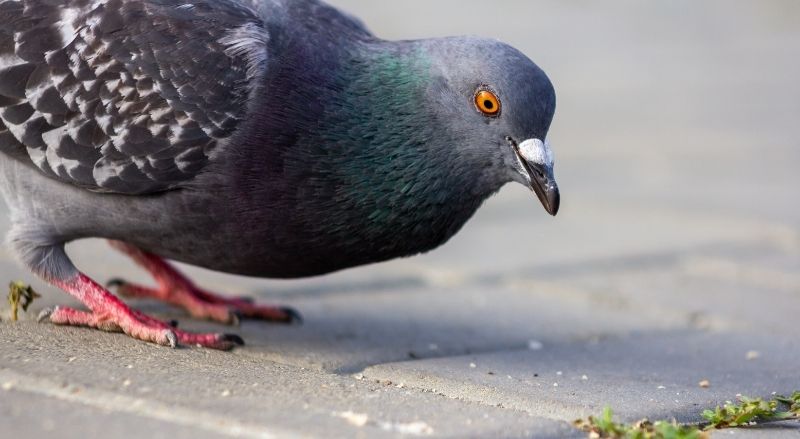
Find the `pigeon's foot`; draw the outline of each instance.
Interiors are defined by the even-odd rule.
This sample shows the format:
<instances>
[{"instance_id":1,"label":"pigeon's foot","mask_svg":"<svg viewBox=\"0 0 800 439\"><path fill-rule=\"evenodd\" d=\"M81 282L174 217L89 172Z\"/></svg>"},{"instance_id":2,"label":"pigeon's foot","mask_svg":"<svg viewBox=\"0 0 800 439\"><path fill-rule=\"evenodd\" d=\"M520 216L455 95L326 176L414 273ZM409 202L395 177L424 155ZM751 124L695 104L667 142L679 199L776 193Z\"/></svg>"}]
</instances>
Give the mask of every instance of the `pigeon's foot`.
<instances>
[{"instance_id":1,"label":"pigeon's foot","mask_svg":"<svg viewBox=\"0 0 800 439\"><path fill-rule=\"evenodd\" d=\"M153 289L130 283L120 279L115 279L108 282L107 286L112 289L119 295L126 298L145 298L158 300L184 309L194 318L204 319L232 325L239 325L239 315L231 308L222 304L209 303L204 301L194 294L186 292L182 289Z\"/></svg>"},{"instance_id":2,"label":"pigeon's foot","mask_svg":"<svg viewBox=\"0 0 800 439\"><path fill-rule=\"evenodd\" d=\"M209 333L194 333L178 330L174 326L132 309L87 276L80 274L74 279L64 282L55 282L55 284L84 302L93 311L87 312L65 307L58 307L40 312L39 321L48 320L55 324L61 325L89 327L111 332L123 332L133 338L175 348L180 344L224 350L229 350L245 343L239 336L229 334Z\"/></svg>"},{"instance_id":3,"label":"pigeon's foot","mask_svg":"<svg viewBox=\"0 0 800 439\"><path fill-rule=\"evenodd\" d=\"M241 317L283 323L302 323L302 318L298 312L290 308L258 305L245 298L229 298L205 291L195 286L192 282L159 256L146 252L128 244L117 241L110 241L112 246L128 255L141 266L150 272L158 284L158 288L149 288L117 279L110 281L107 285L116 289L117 293L124 297L156 299L184 309L193 317L215 321L220 323L237 325Z\"/></svg>"},{"instance_id":4,"label":"pigeon's foot","mask_svg":"<svg viewBox=\"0 0 800 439\"><path fill-rule=\"evenodd\" d=\"M302 322L302 318L298 312L290 308L257 305L245 298L228 298L216 295L199 289L191 285L168 288L150 288L135 284L119 279L114 279L108 282L108 287L113 288L121 296L128 298L142 298L155 299L184 309L194 318L210 320L225 324L238 325L241 318L247 318L284 323Z\"/></svg>"}]
</instances>

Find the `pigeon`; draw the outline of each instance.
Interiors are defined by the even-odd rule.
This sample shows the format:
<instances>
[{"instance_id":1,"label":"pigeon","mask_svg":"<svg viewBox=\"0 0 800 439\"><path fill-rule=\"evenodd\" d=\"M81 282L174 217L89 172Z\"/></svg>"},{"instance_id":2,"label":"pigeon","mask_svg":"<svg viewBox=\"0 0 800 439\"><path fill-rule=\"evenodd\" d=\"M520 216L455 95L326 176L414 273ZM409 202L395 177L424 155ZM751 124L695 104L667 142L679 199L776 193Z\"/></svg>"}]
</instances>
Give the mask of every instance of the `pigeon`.
<instances>
[{"instance_id":1,"label":"pigeon","mask_svg":"<svg viewBox=\"0 0 800 439\"><path fill-rule=\"evenodd\" d=\"M40 321L124 333L133 338L166 346L188 345L227 350L244 343L237 334L189 332L129 307L117 297L153 298L184 309L192 317L231 325L246 317L282 323L299 322L300 314L292 308L262 305L202 289L168 263L168 259L227 273L267 278L302 278L430 251L448 241L492 194L511 181L530 187L549 214L556 215L561 201L553 170L554 158L547 136L555 109L555 91L547 75L521 51L494 39L467 36L390 42L376 37L356 18L318 0L0 0L0 188L11 215L6 245L27 269L84 304L85 310L60 306L42 311ZM65 243L89 237L106 239L154 276L156 288L121 280L102 285L79 270L65 253Z\"/></svg>"}]
</instances>

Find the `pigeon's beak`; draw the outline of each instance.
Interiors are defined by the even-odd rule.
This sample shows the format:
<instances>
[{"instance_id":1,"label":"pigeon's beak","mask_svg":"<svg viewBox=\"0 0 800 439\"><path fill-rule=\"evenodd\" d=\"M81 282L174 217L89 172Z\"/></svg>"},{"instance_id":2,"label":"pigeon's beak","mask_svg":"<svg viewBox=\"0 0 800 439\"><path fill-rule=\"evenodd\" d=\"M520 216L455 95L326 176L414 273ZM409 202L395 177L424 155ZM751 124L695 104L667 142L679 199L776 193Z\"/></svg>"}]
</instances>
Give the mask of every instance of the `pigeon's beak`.
<instances>
[{"instance_id":1,"label":"pigeon's beak","mask_svg":"<svg viewBox=\"0 0 800 439\"><path fill-rule=\"evenodd\" d=\"M538 139L532 139L525 141L518 145L514 141L512 144L522 169L526 174L529 186L536 195L548 213L555 217L558 212L560 205L560 196L559 189L554 177L553 162L552 153L548 144Z\"/></svg>"},{"instance_id":2,"label":"pigeon's beak","mask_svg":"<svg viewBox=\"0 0 800 439\"><path fill-rule=\"evenodd\" d=\"M531 164L527 162L522 162L525 163L531 176L530 187L535 193L547 212L553 216L557 215L560 205L560 196L559 189L553 175L553 167L536 164Z\"/></svg>"}]
</instances>

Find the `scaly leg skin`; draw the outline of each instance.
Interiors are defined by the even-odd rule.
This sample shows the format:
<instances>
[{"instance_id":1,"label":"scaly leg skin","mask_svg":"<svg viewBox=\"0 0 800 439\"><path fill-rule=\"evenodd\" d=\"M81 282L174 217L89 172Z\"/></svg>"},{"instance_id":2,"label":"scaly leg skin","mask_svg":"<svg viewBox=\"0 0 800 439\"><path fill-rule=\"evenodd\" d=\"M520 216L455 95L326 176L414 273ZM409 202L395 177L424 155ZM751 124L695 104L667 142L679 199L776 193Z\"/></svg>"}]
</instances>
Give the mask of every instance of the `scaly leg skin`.
<instances>
[{"instance_id":1,"label":"scaly leg skin","mask_svg":"<svg viewBox=\"0 0 800 439\"><path fill-rule=\"evenodd\" d=\"M242 339L236 335L212 333L203 334L181 331L166 323L131 309L116 297L83 273L79 273L69 280L53 280L53 284L63 289L88 306L91 312L86 312L64 307L59 307L42 311L39 316L40 321L48 319L54 324L76 326L84 326L111 332L122 332L134 338L174 348L179 344L192 345L216 349L227 350L244 344Z\"/></svg>"},{"instance_id":2,"label":"scaly leg skin","mask_svg":"<svg viewBox=\"0 0 800 439\"><path fill-rule=\"evenodd\" d=\"M241 298L226 298L210 293L199 288L162 258L120 241L108 241L114 248L128 255L139 265L146 269L156 281L159 287L154 289L130 283L116 278L109 282L109 287L114 287L119 295L132 298L151 298L177 306L186 310L192 317L236 325L240 317L285 323L302 322L300 314L292 308L263 306L254 304L249 300Z\"/></svg>"}]
</instances>

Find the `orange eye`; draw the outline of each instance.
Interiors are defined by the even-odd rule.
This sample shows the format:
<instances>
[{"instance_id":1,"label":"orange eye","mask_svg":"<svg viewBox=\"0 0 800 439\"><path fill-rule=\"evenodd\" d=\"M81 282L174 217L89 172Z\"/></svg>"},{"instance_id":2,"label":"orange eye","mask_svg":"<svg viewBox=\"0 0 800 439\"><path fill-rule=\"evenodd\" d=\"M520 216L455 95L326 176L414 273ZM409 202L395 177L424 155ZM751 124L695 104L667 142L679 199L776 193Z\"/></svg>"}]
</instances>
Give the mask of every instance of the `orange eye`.
<instances>
[{"instance_id":1,"label":"orange eye","mask_svg":"<svg viewBox=\"0 0 800 439\"><path fill-rule=\"evenodd\" d=\"M497 96L492 92L488 90L479 90L475 96L475 104L482 113L487 116L496 116L500 114L501 105Z\"/></svg>"}]
</instances>

